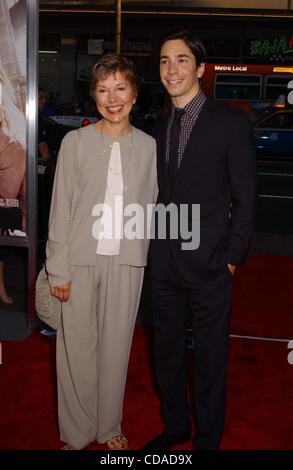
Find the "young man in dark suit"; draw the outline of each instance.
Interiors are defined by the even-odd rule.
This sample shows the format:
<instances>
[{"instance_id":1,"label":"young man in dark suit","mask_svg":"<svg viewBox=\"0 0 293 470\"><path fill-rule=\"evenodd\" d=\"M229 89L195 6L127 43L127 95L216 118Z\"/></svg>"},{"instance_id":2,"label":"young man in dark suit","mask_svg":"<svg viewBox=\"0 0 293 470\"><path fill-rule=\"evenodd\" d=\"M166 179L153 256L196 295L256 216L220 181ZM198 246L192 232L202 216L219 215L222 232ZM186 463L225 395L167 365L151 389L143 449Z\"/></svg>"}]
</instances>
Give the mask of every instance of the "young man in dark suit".
<instances>
[{"instance_id":1,"label":"young man in dark suit","mask_svg":"<svg viewBox=\"0 0 293 470\"><path fill-rule=\"evenodd\" d=\"M157 379L161 394L161 407L164 424L163 432L147 444L143 449L153 451L170 449L174 444L187 442L191 437L191 414L187 398L186 345L186 313L191 312L194 351L193 376L196 433L192 444L196 450L218 449L223 434L225 411L225 394L232 277L237 266L243 262L247 254L254 227L256 171L255 166L254 145L249 116L242 111L222 105L205 96L200 87L200 80L204 74L206 55L204 45L187 30L167 36L161 45L160 72L162 82L170 96L172 104L168 115L162 119L156 130L158 154L158 170L159 194L157 203L164 207L177 207L179 215L184 204L189 210L187 219L190 227L194 225L192 206L200 205L200 227L196 227L200 236L199 245L190 240L189 247L185 236L156 237L151 243L151 266L152 298L156 343L156 367Z\"/></svg>"}]
</instances>

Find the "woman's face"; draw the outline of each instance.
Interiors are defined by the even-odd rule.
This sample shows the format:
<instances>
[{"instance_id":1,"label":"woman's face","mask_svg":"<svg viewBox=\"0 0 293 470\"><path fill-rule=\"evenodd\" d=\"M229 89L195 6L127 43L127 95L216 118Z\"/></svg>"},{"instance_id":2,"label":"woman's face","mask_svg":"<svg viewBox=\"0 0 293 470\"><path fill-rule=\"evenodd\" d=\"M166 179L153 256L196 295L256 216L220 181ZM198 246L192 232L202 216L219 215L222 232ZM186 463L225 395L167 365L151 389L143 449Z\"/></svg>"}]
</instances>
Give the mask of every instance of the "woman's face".
<instances>
[{"instance_id":1,"label":"woman's face","mask_svg":"<svg viewBox=\"0 0 293 470\"><path fill-rule=\"evenodd\" d=\"M126 78L124 74L117 70L116 72L111 74L103 80L100 80L97 84L94 97L98 110L105 120L112 124L122 124L128 122L131 110L136 99L136 95L130 82Z\"/></svg>"}]
</instances>

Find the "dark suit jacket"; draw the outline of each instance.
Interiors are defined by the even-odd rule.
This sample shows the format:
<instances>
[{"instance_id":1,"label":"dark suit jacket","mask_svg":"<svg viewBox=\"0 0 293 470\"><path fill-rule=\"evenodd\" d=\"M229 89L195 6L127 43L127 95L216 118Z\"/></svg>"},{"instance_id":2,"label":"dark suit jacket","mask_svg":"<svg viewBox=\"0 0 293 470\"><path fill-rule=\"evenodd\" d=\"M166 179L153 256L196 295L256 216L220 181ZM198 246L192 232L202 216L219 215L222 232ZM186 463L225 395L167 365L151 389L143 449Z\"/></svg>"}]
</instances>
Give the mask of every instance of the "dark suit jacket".
<instances>
[{"instance_id":1,"label":"dark suit jacket","mask_svg":"<svg viewBox=\"0 0 293 470\"><path fill-rule=\"evenodd\" d=\"M247 253L254 229L256 190L255 149L249 115L237 109L219 104L208 97L191 134L172 188L168 176L168 165L165 160L166 132L168 117L163 118L157 126L155 133L157 144L157 161L159 192L157 203L167 204L200 204L200 244L197 250L189 251L182 250L182 240L166 240L154 239L151 243L150 259L152 273L157 277L164 275L172 252L178 266L184 277L191 280L208 278L222 269L229 263L237 265L242 263Z\"/></svg>"}]
</instances>

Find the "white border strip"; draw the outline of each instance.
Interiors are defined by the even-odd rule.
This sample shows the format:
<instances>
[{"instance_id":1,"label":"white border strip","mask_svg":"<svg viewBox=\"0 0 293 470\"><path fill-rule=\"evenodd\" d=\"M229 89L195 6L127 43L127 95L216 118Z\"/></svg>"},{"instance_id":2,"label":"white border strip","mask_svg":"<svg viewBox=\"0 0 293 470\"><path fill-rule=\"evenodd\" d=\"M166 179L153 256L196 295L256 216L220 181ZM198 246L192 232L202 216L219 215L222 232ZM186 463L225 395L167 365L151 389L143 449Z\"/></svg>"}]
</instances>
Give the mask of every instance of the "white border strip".
<instances>
[{"instance_id":1,"label":"white border strip","mask_svg":"<svg viewBox=\"0 0 293 470\"><path fill-rule=\"evenodd\" d=\"M293 199L293 196L287 196L275 195L259 194L258 197L264 198L268 198L285 199Z\"/></svg>"},{"instance_id":2,"label":"white border strip","mask_svg":"<svg viewBox=\"0 0 293 470\"><path fill-rule=\"evenodd\" d=\"M272 338L268 337L251 336L241 335L230 334L229 337L236 338L245 339L249 339L263 341L278 342L282 342L287 343L291 341L291 339Z\"/></svg>"},{"instance_id":3,"label":"white border strip","mask_svg":"<svg viewBox=\"0 0 293 470\"><path fill-rule=\"evenodd\" d=\"M257 336L241 335L233 334L229 334L229 337L233 338L244 339L257 340L261 341L280 342L288 343L291 341L293 341L291 337L291 339L281 338L263 337ZM190 327L189 329L188 327L187 332L191 332L192 331Z\"/></svg>"},{"instance_id":4,"label":"white border strip","mask_svg":"<svg viewBox=\"0 0 293 470\"><path fill-rule=\"evenodd\" d=\"M265 176L280 176L289 177L293 177L293 174L289 173L291 174L285 173L278 173L262 172L257 172L258 175Z\"/></svg>"}]
</instances>

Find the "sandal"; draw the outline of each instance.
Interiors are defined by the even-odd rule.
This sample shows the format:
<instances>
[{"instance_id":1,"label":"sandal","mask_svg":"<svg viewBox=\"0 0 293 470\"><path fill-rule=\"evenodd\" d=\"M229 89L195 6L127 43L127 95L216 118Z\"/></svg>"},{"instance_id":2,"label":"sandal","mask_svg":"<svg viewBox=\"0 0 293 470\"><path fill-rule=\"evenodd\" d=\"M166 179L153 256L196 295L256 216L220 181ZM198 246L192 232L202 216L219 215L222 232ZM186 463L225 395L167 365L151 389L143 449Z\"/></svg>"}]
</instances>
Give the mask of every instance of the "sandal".
<instances>
[{"instance_id":1,"label":"sandal","mask_svg":"<svg viewBox=\"0 0 293 470\"><path fill-rule=\"evenodd\" d=\"M60 450L79 450L74 447L68 444L64 445Z\"/></svg>"},{"instance_id":2,"label":"sandal","mask_svg":"<svg viewBox=\"0 0 293 470\"><path fill-rule=\"evenodd\" d=\"M123 434L119 434L119 435L113 437L109 440L107 441L107 445L110 450L129 450L128 444L128 440L127 439Z\"/></svg>"}]
</instances>

